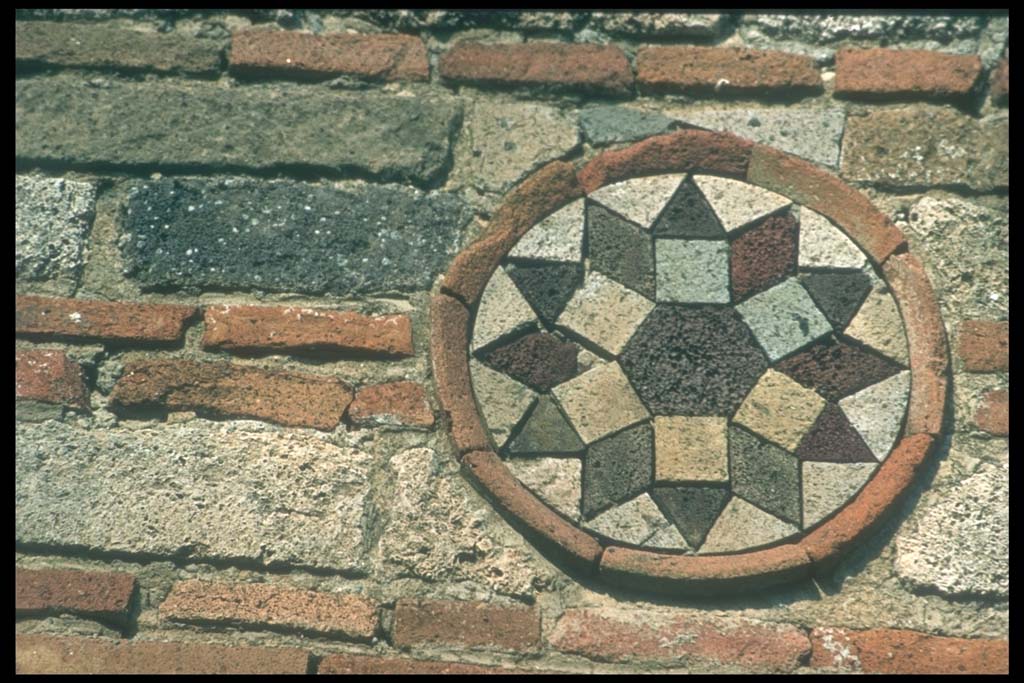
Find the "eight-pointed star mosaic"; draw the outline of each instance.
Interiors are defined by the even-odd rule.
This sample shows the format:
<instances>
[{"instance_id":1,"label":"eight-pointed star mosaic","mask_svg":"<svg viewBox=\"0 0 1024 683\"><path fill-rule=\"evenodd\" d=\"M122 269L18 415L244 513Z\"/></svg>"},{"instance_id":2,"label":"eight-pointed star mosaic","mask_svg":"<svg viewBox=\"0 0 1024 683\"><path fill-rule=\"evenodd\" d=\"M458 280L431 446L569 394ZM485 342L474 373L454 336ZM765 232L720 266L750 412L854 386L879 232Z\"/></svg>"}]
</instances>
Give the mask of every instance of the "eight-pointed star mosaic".
<instances>
[{"instance_id":1,"label":"eight-pointed star mosaic","mask_svg":"<svg viewBox=\"0 0 1024 683\"><path fill-rule=\"evenodd\" d=\"M550 215L528 231L497 268L481 296L473 324L470 368L475 397L495 448L524 485L574 523L613 540L644 547L700 553L736 552L766 546L809 530L837 511L862 488L891 450L901 427L909 391L906 341L896 303L859 248L825 217L767 190L735 180L707 175L674 174L636 178L608 185Z\"/></svg>"}]
</instances>

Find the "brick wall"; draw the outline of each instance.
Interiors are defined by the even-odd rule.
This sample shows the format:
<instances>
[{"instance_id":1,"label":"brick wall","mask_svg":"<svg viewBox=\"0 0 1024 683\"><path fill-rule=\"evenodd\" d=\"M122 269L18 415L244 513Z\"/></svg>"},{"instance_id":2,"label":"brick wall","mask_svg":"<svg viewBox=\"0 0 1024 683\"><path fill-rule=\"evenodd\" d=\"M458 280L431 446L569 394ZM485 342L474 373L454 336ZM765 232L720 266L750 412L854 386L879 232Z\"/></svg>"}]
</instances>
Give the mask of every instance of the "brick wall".
<instances>
[{"instance_id":1,"label":"brick wall","mask_svg":"<svg viewBox=\"0 0 1024 683\"><path fill-rule=\"evenodd\" d=\"M812 15L482 11L124 10L18 10L16 18L16 653L18 671L113 672L463 673L697 671L999 672L1008 669L1008 15ZM430 370L431 319L449 314L428 303L457 252L484 233L505 193L553 160L577 169L602 151L686 126L727 131L808 159L864 192L902 230L936 290L952 352L952 403L937 453L894 518L828 573L754 596L665 600L606 588L536 550L460 476Z\"/></svg>"}]
</instances>

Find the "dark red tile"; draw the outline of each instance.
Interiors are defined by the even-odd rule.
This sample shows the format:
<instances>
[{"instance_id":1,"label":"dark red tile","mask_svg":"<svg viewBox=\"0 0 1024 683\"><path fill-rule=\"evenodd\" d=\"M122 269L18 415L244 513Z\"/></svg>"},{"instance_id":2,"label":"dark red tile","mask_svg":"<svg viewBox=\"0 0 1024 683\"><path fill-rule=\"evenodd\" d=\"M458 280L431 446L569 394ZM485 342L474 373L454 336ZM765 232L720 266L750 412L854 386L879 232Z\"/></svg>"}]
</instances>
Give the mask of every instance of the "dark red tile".
<instances>
[{"instance_id":1,"label":"dark red tile","mask_svg":"<svg viewBox=\"0 0 1024 683\"><path fill-rule=\"evenodd\" d=\"M851 462L877 462L861 436L851 424L839 406L830 402L818 417L815 423L802 440L794 453L802 461L812 461L846 463Z\"/></svg>"},{"instance_id":2,"label":"dark red tile","mask_svg":"<svg viewBox=\"0 0 1024 683\"><path fill-rule=\"evenodd\" d=\"M734 298L740 300L775 285L796 272L798 247L797 242L798 228L795 219L787 213L770 216L735 239L732 244L730 266Z\"/></svg>"},{"instance_id":3,"label":"dark red tile","mask_svg":"<svg viewBox=\"0 0 1024 683\"><path fill-rule=\"evenodd\" d=\"M815 343L802 351L779 362L775 367L802 385L815 391L827 400L836 401L894 375L903 370L900 365L888 359L829 336Z\"/></svg>"}]
</instances>

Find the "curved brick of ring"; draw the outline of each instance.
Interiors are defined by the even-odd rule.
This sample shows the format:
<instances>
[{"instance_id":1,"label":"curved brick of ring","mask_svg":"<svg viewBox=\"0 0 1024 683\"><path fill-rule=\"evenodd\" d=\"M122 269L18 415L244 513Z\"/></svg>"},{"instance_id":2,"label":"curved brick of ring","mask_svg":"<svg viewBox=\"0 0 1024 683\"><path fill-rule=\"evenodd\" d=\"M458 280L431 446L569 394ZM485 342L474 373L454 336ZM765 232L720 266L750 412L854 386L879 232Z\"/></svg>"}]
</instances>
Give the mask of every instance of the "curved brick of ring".
<instances>
[{"instance_id":1,"label":"curved brick of ring","mask_svg":"<svg viewBox=\"0 0 1024 683\"><path fill-rule=\"evenodd\" d=\"M803 160L729 134L684 129L598 155L575 174L567 162L555 162L542 168L515 188L493 218L489 232L457 256L442 283L442 290L457 298L437 294L432 301L432 354L439 398L450 419L451 434L466 477L518 526L544 546L558 549L566 560L591 569L597 562L600 575L610 582L646 591L705 594L752 589L808 576L814 571L831 566L845 551L871 531L906 491L941 431L948 384L948 348L936 298L919 260L907 252L903 234L861 194L831 174ZM524 488L490 449L473 397L468 370L468 328L471 310L498 263L531 226L564 205L607 184L638 176L684 172L712 173L746 181L785 196L829 218L861 248L889 281L906 329L910 357L911 385L908 412L901 439L870 482L828 522L796 542L734 555L688 556L610 545L603 550L594 537L566 521Z\"/></svg>"}]
</instances>

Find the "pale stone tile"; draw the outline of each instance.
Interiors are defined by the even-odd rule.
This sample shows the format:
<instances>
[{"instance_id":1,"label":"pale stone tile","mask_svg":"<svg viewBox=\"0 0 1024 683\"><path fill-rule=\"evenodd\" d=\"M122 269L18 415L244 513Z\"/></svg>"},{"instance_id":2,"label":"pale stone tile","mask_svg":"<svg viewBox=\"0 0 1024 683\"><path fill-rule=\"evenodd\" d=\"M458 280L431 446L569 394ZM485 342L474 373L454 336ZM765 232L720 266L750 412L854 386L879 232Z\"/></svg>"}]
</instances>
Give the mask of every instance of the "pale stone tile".
<instances>
[{"instance_id":1,"label":"pale stone tile","mask_svg":"<svg viewBox=\"0 0 1024 683\"><path fill-rule=\"evenodd\" d=\"M693 179L715 212L726 231L730 232L787 206L792 203L788 198L745 182L713 176L695 175Z\"/></svg>"},{"instance_id":2,"label":"pale stone tile","mask_svg":"<svg viewBox=\"0 0 1024 683\"><path fill-rule=\"evenodd\" d=\"M585 527L616 540L641 545L659 531L671 525L646 492L627 502L612 508L584 524Z\"/></svg>"},{"instance_id":3,"label":"pale stone tile","mask_svg":"<svg viewBox=\"0 0 1024 683\"><path fill-rule=\"evenodd\" d=\"M503 268L499 267L495 271L482 294L474 325L472 347L474 351L508 333L525 326L537 325L537 318L532 308Z\"/></svg>"},{"instance_id":4,"label":"pale stone tile","mask_svg":"<svg viewBox=\"0 0 1024 683\"><path fill-rule=\"evenodd\" d=\"M512 458L505 461L511 472L526 486L545 502L574 521L581 521L580 503L582 492L582 462L577 458L549 458Z\"/></svg>"},{"instance_id":5,"label":"pale stone tile","mask_svg":"<svg viewBox=\"0 0 1024 683\"><path fill-rule=\"evenodd\" d=\"M719 417L683 417L655 416L654 421L655 443L655 480L659 482L678 482L701 481L725 482L729 480L727 435L727 419Z\"/></svg>"},{"instance_id":6,"label":"pale stone tile","mask_svg":"<svg viewBox=\"0 0 1024 683\"><path fill-rule=\"evenodd\" d=\"M801 283L795 278L789 278L781 283L752 297L735 307L769 357L773 362L809 344L815 340L832 332L831 324L813 301Z\"/></svg>"},{"instance_id":7,"label":"pale stone tile","mask_svg":"<svg viewBox=\"0 0 1024 683\"><path fill-rule=\"evenodd\" d=\"M577 290L557 321L558 325L563 326L589 340L609 353L616 355L620 353L636 329L654 307L654 303L645 297L592 270L587 276L582 287Z\"/></svg>"},{"instance_id":8,"label":"pale stone tile","mask_svg":"<svg viewBox=\"0 0 1024 683\"><path fill-rule=\"evenodd\" d=\"M699 553L727 552L765 545L785 538L799 532L796 527L760 509L738 497L734 496L727 505L709 532L704 543L699 549Z\"/></svg>"},{"instance_id":9,"label":"pale stone tile","mask_svg":"<svg viewBox=\"0 0 1024 683\"><path fill-rule=\"evenodd\" d=\"M846 328L844 334L864 344L905 365L909 363L908 347L902 320L895 300L882 283L879 283L868 296Z\"/></svg>"},{"instance_id":10,"label":"pale stone tile","mask_svg":"<svg viewBox=\"0 0 1024 683\"><path fill-rule=\"evenodd\" d=\"M727 241L666 239L655 240L656 278L656 300L661 302L706 303L726 303L730 302L729 285L730 280L729 263L729 247Z\"/></svg>"},{"instance_id":11,"label":"pale stone tile","mask_svg":"<svg viewBox=\"0 0 1024 683\"><path fill-rule=\"evenodd\" d=\"M619 430L649 418L649 413L639 399L617 362L610 362L598 366L554 388L552 392L583 441L588 444Z\"/></svg>"},{"instance_id":12,"label":"pale stone tile","mask_svg":"<svg viewBox=\"0 0 1024 683\"><path fill-rule=\"evenodd\" d=\"M590 198L648 230L681 183L685 180L687 174L673 174L636 178L619 182L601 188L590 194Z\"/></svg>"},{"instance_id":13,"label":"pale stone tile","mask_svg":"<svg viewBox=\"0 0 1024 683\"><path fill-rule=\"evenodd\" d=\"M800 267L827 267L860 269L866 264L866 255L842 231L823 216L805 207L800 207L799 251L798 262Z\"/></svg>"},{"instance_id":14,"label":"pale stone tile","mask_svg":"<svg viewBox=\"0 0 1024 683\"><path fill-rule=\"evenodd\" d=\"M902 424L910 388L910 371L904 371L839 401L839 405L853 426L861 435L865 442L879 461L884 461L894 444Z\"/></svg>"},{"instance_id":15,"label":"pale stone tile","mask_svg":"<svg viewBox=\"0 0 1024 683\"><path fill-rule=\"evenodd\" d=\"M476 360L471 358L469 363L474 393L489 433L494 440L496 448L501 448L508 438L511 430L521 419L535 398L536 393L524 385L499 372L492 370Z\"/></svg>"},{"instance_id":16,"label":"pale stone tile","mask_svg":"<svg viewBox=\"0 0 1024 683\"><path fill-rule=\"evenodd\" d=\"M748 395L734 417L736 422L787 450L792 452L799 444L805 433L810 429L827 402L815 392L802 386L782 373L768 369Z\"/></svg>"},{"instance_id":17,"label":"pale stone tile","mask_svg":"<svg viewBox=\"0 0 1024 683\"><path fill-rule=\"evenodd\" d=\"M691 550L689 545L675 526L670 524L670 525L657 532L644 543L645 546L654 548Z\"/></svg>"},{"instance_id":18,"label":"pale stone tile","mask_svg":"<svg viewBox=\"0 0 1024 683\"><path fill-rule=\"evenodd\" d=\"M528 231L519 241L509 254L513 257L557 261L580 261L582 257L582 243L585 215L584 199L580 199L566 206L544 219Z\"/></svg>"},{"instance_id":19,"label":"pale stone tile","mask_svg":"<svg viewBox=\"0 0 1024 683\"><path fill-rule=\"evenodd\" d=\"M877 463L854 463L802 462L802 473L803 528L807 529L817 523L850 500L863 486L878 467Z\"/></svg>"}]
</instances>

